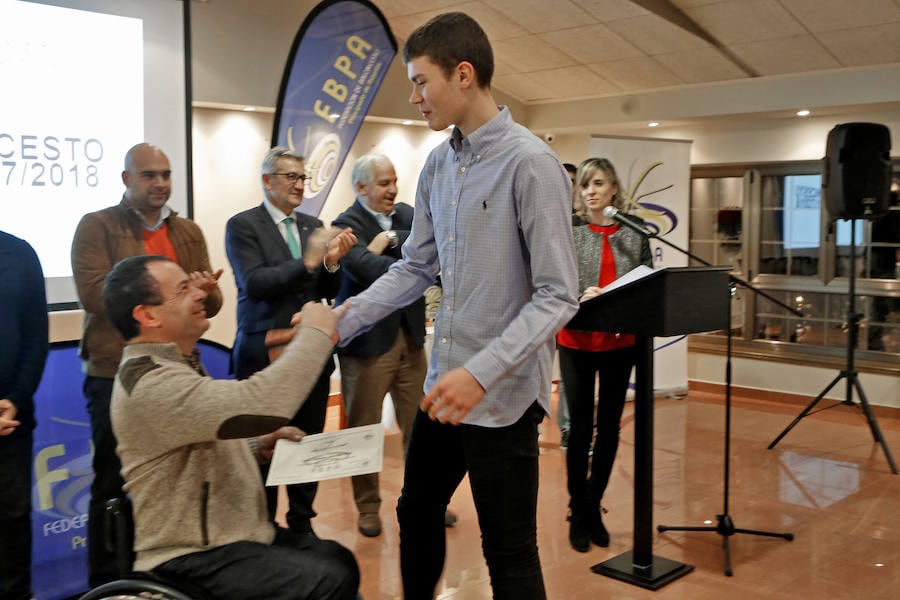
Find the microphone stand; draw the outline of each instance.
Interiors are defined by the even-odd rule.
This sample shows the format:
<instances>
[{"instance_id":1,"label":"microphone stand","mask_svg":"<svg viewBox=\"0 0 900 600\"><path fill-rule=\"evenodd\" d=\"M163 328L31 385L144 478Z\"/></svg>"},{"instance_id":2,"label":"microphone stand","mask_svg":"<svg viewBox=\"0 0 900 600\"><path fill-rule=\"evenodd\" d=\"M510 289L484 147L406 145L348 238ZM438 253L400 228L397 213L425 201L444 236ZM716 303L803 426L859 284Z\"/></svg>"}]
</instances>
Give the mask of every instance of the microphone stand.
<instances>
[{"instance_id":1,"label":"microphone stand","mask_svg":"<svg viewBox=\"0 0 900 600\"><path fill-rule=\"evenodd\" d=\"M782 538L790 542L794 538L793 534L736 528L729 512L731 415L732 353L731 298L729 297L727 313L727 336L725 400L724 473L723 512L717 515L717 525L699 527L657 525L658 532L673 531L709 531L717 533L722 536L722 545L725 555L724 575L733 576L729 542L729 537L737 533ZM706 266L714 266L707 261L657 235L653 232L640 226L614 209L608 215L605 209L604 215L615 220L649 238L657 240L696 261ZM729 274L731 296L735 291L735 283L764 297L795 315L802 317L802 313L750 284L745 280Z\"/></svg>"}]
</instances>

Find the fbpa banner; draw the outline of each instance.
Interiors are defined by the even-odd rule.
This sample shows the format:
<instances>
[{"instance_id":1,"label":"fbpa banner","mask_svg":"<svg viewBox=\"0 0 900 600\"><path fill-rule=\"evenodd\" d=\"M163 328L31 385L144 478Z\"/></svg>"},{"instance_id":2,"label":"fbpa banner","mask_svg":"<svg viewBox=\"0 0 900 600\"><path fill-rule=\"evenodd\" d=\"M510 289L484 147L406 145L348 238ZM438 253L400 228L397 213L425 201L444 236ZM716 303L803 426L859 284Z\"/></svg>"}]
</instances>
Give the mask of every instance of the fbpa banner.
<instances>
[{"instance_id":1,"label":"fbpa banner","mask_svg":"<svg viewBox=\"0 0 900 600\"><path fill-rule=\"evenodd\" d=\"M315 7L306 18L295 39L286 66L278 99L272 139L274 145L287 146L305 157L306 174L311 178L306 184L301 211L316 216L320 211L397 50L395 39L379 9L366 0L326 0Z\"/></svg>"}]
</instances>

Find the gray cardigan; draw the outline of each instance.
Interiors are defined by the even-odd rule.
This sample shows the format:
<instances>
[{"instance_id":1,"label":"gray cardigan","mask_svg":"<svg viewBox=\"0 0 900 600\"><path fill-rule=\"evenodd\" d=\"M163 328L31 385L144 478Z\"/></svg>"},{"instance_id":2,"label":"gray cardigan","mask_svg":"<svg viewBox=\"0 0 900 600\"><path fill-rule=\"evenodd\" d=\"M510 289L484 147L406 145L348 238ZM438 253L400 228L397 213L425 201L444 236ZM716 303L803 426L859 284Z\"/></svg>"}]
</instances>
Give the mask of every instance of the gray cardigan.
<instances>
[{"instance_id":1,"label":"gray cardigan","mask_svg":"<svg viewBox=\"0 0 900 600\"><path fill-rule=\"evenodd\" d=\"M588 224L573 227L573 235L578 265L579 286L578 291L579 296L589 287L598 285L600 270L604 234L593 232ZM613 253L616 269L616 279L640 265L652 266L652 257L648 239L629 228L620 226L617 232L609 236L609 243ZM629 216L636 223L643 226L643 220Z\"/></svg>"}]
</instances>

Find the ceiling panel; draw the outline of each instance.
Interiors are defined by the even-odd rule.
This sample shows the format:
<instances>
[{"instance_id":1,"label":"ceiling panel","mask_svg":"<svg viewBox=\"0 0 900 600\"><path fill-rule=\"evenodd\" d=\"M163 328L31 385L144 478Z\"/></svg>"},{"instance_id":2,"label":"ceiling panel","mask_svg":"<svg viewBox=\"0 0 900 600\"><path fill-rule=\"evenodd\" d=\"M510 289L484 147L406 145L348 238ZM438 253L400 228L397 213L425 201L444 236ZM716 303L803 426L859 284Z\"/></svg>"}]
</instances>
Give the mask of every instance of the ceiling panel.
<instances>
[{"instance_id":1,"label":"ceiling panel","mask_svg":"<svg viewBox=\"0 0 900 600\"><path fill-rule=\"evenodd\" d=\"M608 23L610 28L639 48L647 55L652 55L676 52L700 48L709 46L709 43L656 15L650 14L644 16L620 20Z\"/></svg>"},{"instance_id":2,"label":"ceiling panel","mask_svg":"<svg viewBox=\"0 0 900 600\"><path fill-rule=\"evenodd\" d=\"M642 7L629 0L573 0L573 2L595 18L601 22L607 22L615 20L648 14L648 11Z\"/></svg>"},{"instance_id":3,"label":"ceiling panel","mask_svg":"<svg viewBox=\"0 0 900 600\"><path fill-rule=\"evenodd\" d=\"M493 0L489 3L493 8L532 33L539 33L570 28L588 22L593 22L593 18L570 0L556 0L549 2L545 0Z\"/></svg>"},{"instance_id":4,"label":"ceiling panel","mask_svg":"<svg viewBox=\"0 0 900 600\"><path fill-rule=\"evenodd\" d=\"M745 73L712 47L655 56L657 60L687 83L701 83L746 78Z\"/></svg>"},{"instance_id":5,"label":"ceiling panel","mask_svg":"<svg viewBox=\"0 0 900 600\"><path fill-rule=\"evenodd\" d=\"M802 25L776 0L733 0L731 1L685 9L685 13L717 40L727 45L737 43L750 42L794 36L806 33Z\"/></svg>"},{"instance_id":6,"label":"ceiling panel","mask_svg":"<svg viewBox=\"0 0 900 600\"><path fill-rule=\"evenodd\" d=\"M644 56L642 51L603 24L596 24L587 26L541 34L540 38L556 48L583 63L597 62Z\"/></svg>"},{"instance_id":7,"label":"ceiling panel","mask_svg":"<svg viewBox=\"0 0 900 600\"><path fill-rule=\"evenodd\" d=\"M892 22L900 22L900 7L892 0L779 0L806 28L813 32L818 32L851 29L867 26L872 26Z\"/></svg>"},{"instance_id":8,"label":"ceiling panel","mask_svg":"<svg viewBox=\"0 0 900 600\"><path fill-rule=\"evenodd\" d=\"M529 36L519 38L496 41L493 45L494 54L502 60L514 66L518 72L529 72L561 67L571 66L577 64L575 59L560 51L536 36Z\"/></svg>"},{"instance_id":9,"label":"ceiling panel","mask_svg":"<svg viewBox=\"0 0 900 600\"><path fill-rule=\"evenodd\" d=\"M816 35L822 43L844 66L855 66L884 64L900 62L900 23L889 23L884 25L839 31L825 32Z\"/></svg>"},{"instance_id":10,"label":"ceiling panel","mask_svg":"<svg viewBox=\"0 0 900 600\"><path fill-rule=\"evenodd\" d=\"M571 99L598 93L608 93L622 91L618 87L597 73L584 66L579 65L571 67L537 72L531 74L533 81L544 88L543 96L532 100L551 98L563 93Z\"/></svg>"},{"instance_id":11,"label":"ceiling panel","mask_svg":"<svg viewBox=\"0 0 900 600\"><path fill-rule=\"evenodd\" d=\"M824 69L838 68L842 66L828 50L816 39L811 34L793 37L742 44L738 44L732 47L737 56L746 62L760 75L773 75L791 73L798 73Z\"/></svg>"},{"instance_id":12,"label":"ceiling panel","mask_svg":"<svg viewBox=\"0 0 900 600\"><path fill-rule=\"evenodd\" d=\"M686 83L653 57L637 57L602 63L588 66L594 71L621 88L622 91L631 91L643 89L669 87Z\"/></svg>"}]
</instances>

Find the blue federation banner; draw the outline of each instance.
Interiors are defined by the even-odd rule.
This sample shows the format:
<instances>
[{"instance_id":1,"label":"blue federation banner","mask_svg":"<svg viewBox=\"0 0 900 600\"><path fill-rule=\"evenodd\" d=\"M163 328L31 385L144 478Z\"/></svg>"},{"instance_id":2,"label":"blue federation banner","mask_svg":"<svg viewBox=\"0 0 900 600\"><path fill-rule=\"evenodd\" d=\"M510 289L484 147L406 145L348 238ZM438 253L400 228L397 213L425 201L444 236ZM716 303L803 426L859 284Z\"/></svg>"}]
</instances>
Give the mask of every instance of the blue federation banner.
<instances>
[{"instance_id":1,"label":"blue federation banner","mask_svg":"<svg viewBox=\"0 0 900 600\"><path fill-rule=\"evenodd\" d=\"M316 216L320 211L378 90L397 51L396 41L387 23L377 7L367 0L326 0L315 7L306 18L295 39L285 69L274 120L273 145L287 146L305 157L306 174L311 177L306 186L301 211Z\"/></svg>"},{"instance_id":2,"label":"blue federation banner","mask_svg":"<svg viewBox=\"0 0 900 600\"><path fill-rule=\"evenodd\" d=\"M84 593L88 588L87 558L87 530L90 487L93 480L91 430L82 389L84 378L78 353L78 342L54 342L51 346L41 383L34 397L38 425L34 432L32 502L33 555L32 560L32 591L36 600L59 600ZM229 371L230 348L202 339L198 345L204 367L214 378L221 379L230 378Z\"/></svg>"},{"instance_id":3,"label":"blue federation banner","mask_svg":"<svg viewBox=\"0 0 900 600\"><path fill-rule=\"evenodd\" d=\"M33 554L32 559L32 585L34 597L39 600L56 600L87 591L87 527L90 487L93 477L90 423L81 386L84 378L76 342L52 343L41 383L34 397L35 413L38 425L34 433L34 450L32 505Z\"/></svg>"}]
</instances>

